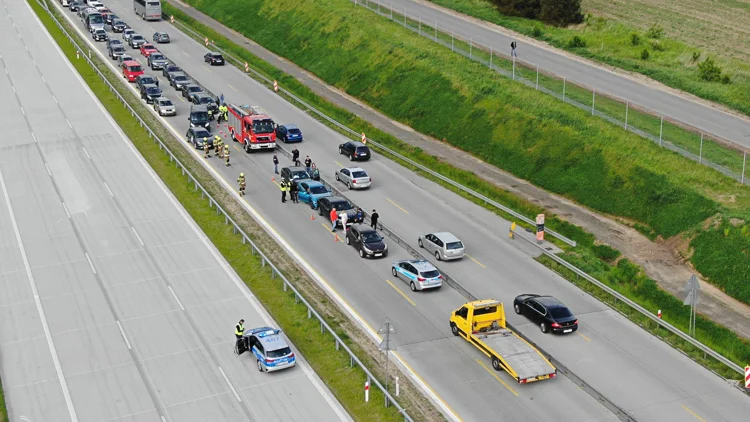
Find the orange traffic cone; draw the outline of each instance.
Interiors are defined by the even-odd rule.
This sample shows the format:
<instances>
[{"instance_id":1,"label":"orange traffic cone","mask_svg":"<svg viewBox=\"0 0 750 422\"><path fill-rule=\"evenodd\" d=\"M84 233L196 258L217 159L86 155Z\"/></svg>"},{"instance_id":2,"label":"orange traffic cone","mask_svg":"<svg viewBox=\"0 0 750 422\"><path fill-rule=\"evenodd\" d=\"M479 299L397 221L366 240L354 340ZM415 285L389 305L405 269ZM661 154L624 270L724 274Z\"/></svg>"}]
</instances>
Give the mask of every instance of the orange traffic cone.
<instances>
[{"instance_id":1,"label":"orange traffic cone","mask_svg":"<svg viewBox=\"0 0 750 422\"><path fill-rule=\"evenodd\" d=\"M336 241L334 242L339 242L339 238L338 234L333 235L335 236L334 240Z\"/></svg>"},{"instance_id":2,"label":"orange traffic cone","mask_svg":"<svg viewBox=\"0 0 750 422\"><path fill-rule=\"evenodd\" d=\"M272 176L271 181L274 182L275 182L275 178L276 177Z\"/></svg>"},{"instance_id":3,"label":"orange traffic cone","mask_svg":"<svg viewBox=\"0 0 750 422\"><path fill-rule=\"evenodd\" d=\"M314 216L314 214L311 214L310 219L311 221L315 219Z\"/></svg>"}]
</instances>

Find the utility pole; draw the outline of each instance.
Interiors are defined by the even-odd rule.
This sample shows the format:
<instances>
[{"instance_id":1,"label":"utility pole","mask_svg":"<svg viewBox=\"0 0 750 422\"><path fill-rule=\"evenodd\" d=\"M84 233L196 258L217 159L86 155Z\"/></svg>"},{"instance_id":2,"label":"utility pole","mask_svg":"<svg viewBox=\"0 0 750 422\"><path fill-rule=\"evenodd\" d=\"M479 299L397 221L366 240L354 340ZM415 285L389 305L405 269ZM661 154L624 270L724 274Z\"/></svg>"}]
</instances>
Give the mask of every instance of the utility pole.
<instances>
[{"instance_id":1,"label":"utility pole","mask_svg":"<svg viewBox=\"0 0 750 422\"><path fill-rule=\"evenodd\" d=\"M696 323L696 307L698 303L698 294L700 287L697 277L693 274L686 285L687 295L683 303L682 304L691 306L690 316L689 333L690 336L695 337Z\"/></svg>"},{"instance_id":2,"label":"utility pole","mask_svg":"<svg viewBox=\"0 0 750 422\"><path fill-rule=\"evenodd\" d=\"M397 331L387 317L385 322L378 330L378 334L384 335L384 338L379 347L379 349L385 351L385 406L389 408L388 389L388 385L389 375L388 371L389 355L391 350L395 350L395 346L396 345L392 346L390 336L393 334L397 334Z\"/></svg>"}]
</instances>

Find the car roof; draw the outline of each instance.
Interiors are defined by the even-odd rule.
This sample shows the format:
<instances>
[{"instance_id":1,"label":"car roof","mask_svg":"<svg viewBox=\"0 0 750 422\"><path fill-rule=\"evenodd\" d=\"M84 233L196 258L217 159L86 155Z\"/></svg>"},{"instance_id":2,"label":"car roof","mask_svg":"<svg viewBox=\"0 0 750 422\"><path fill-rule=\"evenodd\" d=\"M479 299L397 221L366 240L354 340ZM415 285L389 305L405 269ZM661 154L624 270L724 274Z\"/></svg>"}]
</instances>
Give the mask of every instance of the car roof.
<instances>
[{"instance_id":1,"label":"car roof","mask_svg":"<svg viewBox=\"0 0 750 422\"><path fill-rule=\"evenodd\" d=\"M293 172L300 171L306 171L306 167L300 166L291 166L287 167L283 167Z\"/></svg>"},{"instance_id":2,"label":"car roof","mask_svg":"<svg viewBox=\"0 0 750 422\"><path fill-rule=\"evenodd\" d=\"M147 83L145 84L143 84L142 87L146 88L153 87L158 88L155 84Z\"/></svg>"},{"instance_id":3,"label":"car roof","mask_svg":"<svg viewBox=\"0 0 750 422\"><path fill-rule=\"evenodd\" d=\"M309 186L307 187L317 187L319 186L324 187L326 186L322 183L317 181L311 180L308 181L302 182L305 183Z\"/></svg>"},{"instance_id":4,"label":"car roof","mask_svg":"<svg viewBox=\"0 0 750 422\"><path fill-rule=\"evenodd\" d=\"M202 111L208 111L207 107L204 105L199 105L195 104L191 106L191 112L195 111L199 112Z\"/></svg>"},{"instance_id":5,"label":"car roof","mask_svg":"<svg viewBox=\"0 0 750 422\"><path fill-rule=\"evenodd\" d=\"M339 196L333 196L326 198L329 202L349 202L347 199Z\"/></svg>"},{"instance_id":6,"label":"car roof","mask_svg":"<svg viewBox=\"0 0 750 422\"><path fill-rule=\"evenodd\" d=\"M300 129L294 124L287 124L282 126L286 127L288 129Z\"/></svg>"},{"instance_id":7,"label":"car roof","mask_svg":"<svg viewBox=\"0 0 750 422\"><path fill-rule=\"evenodd\" d=\"M122 63L129 66L137 65L141 65L140 64L138 61L134 60L127 60Z\"/></svg>"},{"instance_id":8,"label":"car roof","mask_svg":"<svg viewBox=\"0 0 750 422\"><path fill-rule=\"evenodd\" d=\"M347 167L345 168L340 169L343 170L349 170L350 172L361 171L366 172L365 170L359 167Z\"/></svg>"},{"instance_id":9,"label":"car roof","mask_svg":"<svg viewBox=\"0 0 750 422\"><path fill-rule=\"evenodd\" d=\"M197 134L197 133L202 132L208 132L208 130L204 128L200 127L193 127L189 129L193 131L193 132ZM210 135L210 132L209 133Z\"/></svg>"},{"instance_id":10,"label":"car roof","mask_svg":"<svg viewBox=\"0 0 750 422\"><path fill-rule=\"evenodd\" d=\"M564 304L557 299L551 296L538 296L532 299L534 299L543 305L548 308L568 308Z\"/></svg>"},{"instance_id":11,"label":"car roof","mask_svg":"<svg viewBox=\"0 0 750 422\"><path fill-rule=\"evenodd\" d=\"M156 48L153 44L147 43L143 43L141 47L143 48L147 48L150 47Z\"/></svg>"},{"instance_id":12,"label":"car roof","mask_svg":"<svg viewBox=\"0 0 750 422\"><path fill-rule=\"evenodd\" d=\"M373 229L369 226L362 224L355 224L351 226L361 233L378 232L374 229Z\"/></svg>"},{"instance_id":13,"label":"car roof","mask_svg":"<svg viewBox=\"0 0 750 422\"><path fill-rule=\"evenodd\" d=\"M280 335L280 331L275 330L269 327L265 327L264 326L265 330L260 332L254 332L261 329L253 329L253 335L261 342L263 346L266 351L271 351L283 349L289 347L284 338Z\"/></svg>"},{"instance_id":14,"label":"car roof","mask_svg":"<svg viewBox=\"0 0 750 422\"><path fill-rule=\"evenodd\" d=\"M365 147L366 145L359 141L350 141L347 143L351 144L356 147Z\"/></svg>"},{"instance_id":15,"label":"car roof","mask_svg":"<svg viewBox=\"0 0 750 422\"><path fill-rule=\"evenodd\" d=\"M167 97L160 97L156 100L159 101L170 101L171 103L171 100Z\"/></svg>"},{"instance_id":16,"label":"car roof","mask_svg":"<svg viewBox=\"0 0 750 422\"><path fill-rule=\"evenodd\" d=\"M411 264L419 271L426 271L437 270L429 261L422 259L421 260L415 259L405 260L398 261L395 263L399 263L406 262Z\"/></svg>"},{"instance_id":17,"label":"car roof","mask_svg":"<svg viewBox=\"0 0 750 422\"><path fill-rule=\"evenodd\" d=\"M435 233L431 233L432 235L437 237L441 240L445 242L460 242L460 240L456 236L449 232L439 232Z\"/></svg>"}]
</instances>

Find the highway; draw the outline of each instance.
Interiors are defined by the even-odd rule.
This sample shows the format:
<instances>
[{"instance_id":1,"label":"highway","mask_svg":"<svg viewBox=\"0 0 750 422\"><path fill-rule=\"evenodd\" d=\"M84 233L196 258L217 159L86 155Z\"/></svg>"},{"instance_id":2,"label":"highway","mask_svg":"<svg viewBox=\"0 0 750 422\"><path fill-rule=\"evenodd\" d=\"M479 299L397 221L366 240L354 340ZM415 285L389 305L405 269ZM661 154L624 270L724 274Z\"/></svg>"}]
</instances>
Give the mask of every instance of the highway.
<instances>
[{"instance_id":1,"label":"highway","mask_svg":"<svg viewBox=\"0 0 750 422\"><path fill-rule=\"evenodd\" d=\"M368 191L346 193L367 211L377 208L383 222L416 247L417 235L427 231L448 230L461 237L468 246L470 259L439 264L476 296L497 298L509 305L519 293L551 293L569 305L582 321L579 334L567 336L542 335L539 329L511 312L507 318L521 331L638 420L690 420L693 413L706 420L743 420L750 409L750 400L714 375L534 261L532 255L507 239L508 222L378 155L362 165L373 177L374 186ZM186 145L232 190L239 172L244 172L249 180L245 206L319 282L372 335L388 316L398 330L396 355L444 412L455 419L478 420L490 417L506 420L575 421L616 420L615 416L564 377L527 385L517 385L508 375L489 370L489 360L465 342L451 335L447 316L466 300L448 286L436 292L414 293L390 275L390 262L408 255L390 241L390 256L382 260L361 260L353 249L335 241L326 221L303 204L280 203L280 189L270 180L274 170L270 153L246 154L233 145L232 166L227 168L218 158L202 159L203 154ZM320 168L323 177L332 180L335 166L348 164L337 152L337 145L346 140L231 66L210 68L201 61L207 49L178 32L166 22L143 22L134 16L127 0L108 2L108 6L148 39L157 30L168 31L174 42L157 47L213 93L224 93L228 102L263 106L278 123L295 123L304 131L305 141L298 145L303 159L308 153ZM188 106L158 73L166 95L176 101L179 115L163 119L176 135L185 138ZM85 33L75 13L66 12L66 17ZM89 43L103 54L104 43Z\"/></svg>"},{"instance_id":2,"label":"highway","mask_svg":"<svg viewBox=\"0 0 750 422\"><path fill-rule=\"evenodd\" d=\"M600 92L618 97L668 117L694 126L704 131L724 138L746 148L750 148L750 123L746 117L739 117L709 105L675 94L674 90L662 89L651 83L642 83L635 78L622 75L607 69L602 65L596 65L567 53L564 54L550 47L540 47L540 42L528 43L509 35L511 31L447 9L438 7L424 0L390 0L381 4L391 6L401 14L405 9L410 18L421 17L425 25L434 26L436 21L439 28L452 30L457 37L469 40L509 55L511 41L517 41L518 59L572 82L593 88Z\"/></svg>"},{"instance_id":3,"label":"highway","mask_svg":"<svg viewBox=\"0 0 750 422\"><path fill-rule=\"evenodd\" d=\"M26 2L3 0L0 18L0 119L5 134L0 140L0 342L0 368L10 421L44 422L67 421L225 421L312 420L324 422L352 420L303 359L298 367L276 373L260 373L252 356L234 356L234 325L243 317L247 328L276 325L112 120L57 47Z\"/></svg>"}]
</instances>

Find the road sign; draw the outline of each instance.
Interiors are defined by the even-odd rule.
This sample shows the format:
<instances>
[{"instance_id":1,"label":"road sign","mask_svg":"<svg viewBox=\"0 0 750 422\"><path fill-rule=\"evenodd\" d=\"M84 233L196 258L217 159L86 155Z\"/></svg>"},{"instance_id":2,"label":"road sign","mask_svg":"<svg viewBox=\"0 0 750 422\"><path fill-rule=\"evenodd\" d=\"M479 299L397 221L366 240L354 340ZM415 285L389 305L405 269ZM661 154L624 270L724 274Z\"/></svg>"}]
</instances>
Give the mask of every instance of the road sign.
<instances>
[{"instance_id":1,"label":"road sign","mask_svg":"<svg viewBox=\"0 0 750 422\"><path fill-rule=\"evenodd\" d=\"M698 294L700 289L700 285L697 278L694 273L688 281L686 285L687 294L683 304L691 307L690 312L689 335L695 336L696 322L696 307L698 303Z\"/></svg>"}]
</instances>

